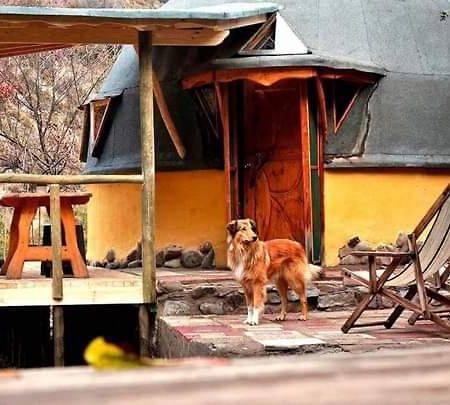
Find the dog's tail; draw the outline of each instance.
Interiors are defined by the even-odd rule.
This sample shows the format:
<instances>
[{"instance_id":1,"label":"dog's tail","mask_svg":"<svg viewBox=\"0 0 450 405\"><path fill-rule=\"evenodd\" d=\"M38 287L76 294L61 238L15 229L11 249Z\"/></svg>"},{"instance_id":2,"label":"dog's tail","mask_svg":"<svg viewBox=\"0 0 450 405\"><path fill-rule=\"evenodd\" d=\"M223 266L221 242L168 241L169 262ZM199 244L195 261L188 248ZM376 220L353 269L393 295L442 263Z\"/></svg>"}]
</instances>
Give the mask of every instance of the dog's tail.
<instances>
[{"instance_id":1,"label":"dog's tail","mask_svg":"<svg viewBox=\"0 0 450 405\"><path fill-rule=\"evenodd\" d=\"M311 264L308 264L311 277L311 279L318 279L323 270L323 268L322 267Z\"/></svg>"}]
</instances>

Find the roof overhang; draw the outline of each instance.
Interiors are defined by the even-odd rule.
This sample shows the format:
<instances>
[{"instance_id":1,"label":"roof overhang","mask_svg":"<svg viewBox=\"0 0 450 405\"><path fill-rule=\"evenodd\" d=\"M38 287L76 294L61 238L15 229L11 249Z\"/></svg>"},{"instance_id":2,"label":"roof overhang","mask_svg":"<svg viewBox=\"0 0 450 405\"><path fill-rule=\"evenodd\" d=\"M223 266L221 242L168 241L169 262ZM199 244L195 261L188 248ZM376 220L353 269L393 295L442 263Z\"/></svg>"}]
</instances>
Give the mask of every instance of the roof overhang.
<instances>
[{"instance_id":1,"label":"roof overhang","mask_svg":"<svg viewBox=\"0 0 450 405\"><path fill-rule=\"evenodd\" d=\"M33 7L0 7L0 57L12 56L82 44L137 44L139 31L152 31L152 44L156 46L160 45L173 46L214 46L222 43L232 29L262 23L271 15L281 9L276 3L235 3L188 9L144 9L85 9Z\"/></svg>"}]
</instances>

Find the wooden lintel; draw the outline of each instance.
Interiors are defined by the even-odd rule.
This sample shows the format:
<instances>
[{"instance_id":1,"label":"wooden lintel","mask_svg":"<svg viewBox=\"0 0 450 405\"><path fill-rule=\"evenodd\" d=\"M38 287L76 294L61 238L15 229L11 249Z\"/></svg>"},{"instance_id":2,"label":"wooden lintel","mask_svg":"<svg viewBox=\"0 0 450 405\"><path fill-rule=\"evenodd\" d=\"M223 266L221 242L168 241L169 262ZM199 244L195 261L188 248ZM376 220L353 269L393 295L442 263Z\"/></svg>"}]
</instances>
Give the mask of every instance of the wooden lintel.
<instances>
[{"instance_id":1,"label":"wooden lintel","mask_svg":"<svg viewBox=\"0 0 450 405\"><path fill-rule=\"evenodd\" d=\"M155 72L153 70L153 86L155 98L162 118L165 124L167 130L180 158L184 159L186 154L186 150L182 140L176 127L171 114L169 110L158 78L157 77Z\"/></svg>"},{"instance_id":2,"label":"wooden lintel","mask_svg":"<svg viewBox=\"0 0 450 405\"><path fill-rule=\"evenodd\" d=\"M36 44L42 45L49 44L55 45L62 44L66 45L85 44L136 44L139 31L137 29L126 27L118 27L113 30L86 26L69 29L54 27L42 27L41 25L36 27L31 26L27 28L0 28L0 43L9 44L7 43ZM206 28L197 28L193 29L161 29L155 30L153 35L154 39L153 46L212 46L220 44L229 34L229 30L225 30L219 31Z\"/></svg>"},{"instance_id":3,"label":"wooden lintel","mask_svg":"<svg viewBox=\"0 0 450 405\"><path fill-rule=\"evenodd\" d=\"M317 71L313 68L251 68L247 69L231 69L212 72L207 72L186 77L182 82L183 88L187 89L213 83L214 82L222 82L226 83L238 80L249 80L264 86L269 86L281 80L288 79L309 79L317 76Z\"/></svg>"}]
</instances>

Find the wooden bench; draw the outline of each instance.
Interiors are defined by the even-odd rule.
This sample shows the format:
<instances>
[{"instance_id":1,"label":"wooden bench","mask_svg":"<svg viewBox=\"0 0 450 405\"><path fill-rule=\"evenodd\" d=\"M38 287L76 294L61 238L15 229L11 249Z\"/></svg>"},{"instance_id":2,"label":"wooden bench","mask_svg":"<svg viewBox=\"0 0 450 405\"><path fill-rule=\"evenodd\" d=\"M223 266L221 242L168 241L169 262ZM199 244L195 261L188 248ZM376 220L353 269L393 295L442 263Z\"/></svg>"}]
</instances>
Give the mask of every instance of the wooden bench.
<instances>
[{"instance_id":1,"label":"wooden bench","mask_svg":"<svg viewBox=\"0 0 450 405\"><path fill-rule=\"evenodd\" d=\"M16 193L4 195L0 200L0 205L14 208L13 218L11 223L8 254L2 267L0 274L5 276L9 279L20 279L22 276L24 261L52 261L52 246L34 246L29 244L29 236L31 224L39 207L46 207L48 213L50 210L50 193ZM61 193L60 197L61 211L61 220L65 236L65 244L62 248L62 260L70 261L74 276L78 278L84 278L88 277L87 269L78 247L76 233L76 221L73 210L73 205L77 205L86 204L91 197L91 193Z\"/></svg>"}]
</instances>

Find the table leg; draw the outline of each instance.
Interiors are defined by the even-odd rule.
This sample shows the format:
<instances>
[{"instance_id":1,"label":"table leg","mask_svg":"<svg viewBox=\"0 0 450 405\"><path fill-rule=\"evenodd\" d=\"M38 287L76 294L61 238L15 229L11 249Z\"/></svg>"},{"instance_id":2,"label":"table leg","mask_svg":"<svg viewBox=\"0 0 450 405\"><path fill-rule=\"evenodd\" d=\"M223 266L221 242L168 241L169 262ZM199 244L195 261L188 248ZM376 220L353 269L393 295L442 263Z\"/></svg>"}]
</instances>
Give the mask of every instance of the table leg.
<instances>
[{"instance_id":1,"label":"table leg","mask_svg":"<svg viewBox=\"0 0 450 405\"><path fill-rule=\"evenodd\" d=\"M32 221L36 213L38 207L36 203L32 202L26 202L22 207L16 228L17 230L17 241L15 245L14 251L12 251L10 260L6 269L6 277L9 279L20 279L22 275L23 267L29 245L29 233Z\"/></svg>"},{"instance_id":2,"label":"table leg","mask_svg":"<svg viewBox=\"0 0 450 405\"><path fill-rule=\"evenodd\" d=\"M76 222L72 207L68 202L61 201L61 218L64 230L66 246L71 263L74 277L79 278L85 278L89 277L86 266L79 250L76 234Z\"/></svg>"},{"instance_id":3,"label":"table leg","mask_svg":"<svg viewBox=\"0 0 450 405\"><path fill-rule=\"evenodd\" d=\"M9 240L8 251L3 265L0 272L0 275L6 275L7 269L12 258L13 254L17 248L18 240L18 226L19 220L21 216L22 207L19 206L14 208L13 216L10 228Z\"/></svg>"}]
</instances>

